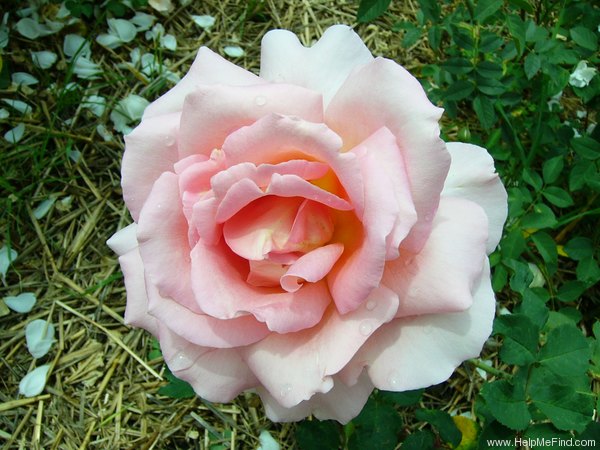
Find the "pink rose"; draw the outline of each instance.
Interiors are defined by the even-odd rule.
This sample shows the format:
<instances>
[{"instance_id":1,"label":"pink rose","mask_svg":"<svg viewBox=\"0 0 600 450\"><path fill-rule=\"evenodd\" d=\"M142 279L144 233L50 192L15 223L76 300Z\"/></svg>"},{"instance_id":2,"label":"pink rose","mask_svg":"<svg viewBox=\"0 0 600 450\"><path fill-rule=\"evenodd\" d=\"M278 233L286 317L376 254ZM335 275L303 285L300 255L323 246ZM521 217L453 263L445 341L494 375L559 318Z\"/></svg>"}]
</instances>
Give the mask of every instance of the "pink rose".
<instances>
[{"instance_id":1,"label":"pink rose","mask_svg":"<svg viewBox=\"0 0 600 450\"><path fill-rule=\"evenodd\" d=\"M270 418L277 421L299 420L310 414L346 422L358 414L374 387L395 391L416 389L445 381L463 360L477 356L490 333L495 309L487 256L497 246L506 214L506 193L485 149L469 144L445 144L439 137L440 110L429 102L419 82L394 61L373 57L357 34L346 26L333 26L310 48L303 47L292 32L271 30L263 39L260 77L240 68L202 47L188 73L179 84L147 107L141 122L127 137L122 169L124 200L135 222L111 237L109 244L119 256L127 291L126 323L145 328L158 338L167 366L207 401L227 402L246 389L256 389Z\"/></svg>"}]
</instances>

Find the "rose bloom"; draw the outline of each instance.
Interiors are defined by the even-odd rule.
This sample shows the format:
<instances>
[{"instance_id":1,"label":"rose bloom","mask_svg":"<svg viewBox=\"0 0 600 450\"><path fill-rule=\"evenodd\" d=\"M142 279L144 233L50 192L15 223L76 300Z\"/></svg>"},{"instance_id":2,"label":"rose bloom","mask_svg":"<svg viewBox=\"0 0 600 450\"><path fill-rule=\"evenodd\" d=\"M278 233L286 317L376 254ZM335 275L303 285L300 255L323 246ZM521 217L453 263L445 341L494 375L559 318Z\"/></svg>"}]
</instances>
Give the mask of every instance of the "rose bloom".
<instances>
[{"instance_id":1,"label":"rose bloom","mask_svg":"<svg viewBox=\"0 0 600 450\"><path fill-rule=\"evenodd\" d=\"M246 389L258 392L272 421L297 421L309 415L346 422L358 414L374 388L402 392L444 382L462 361L478 355L491 330L495 307L487 256L498 244L507 212L506 192L485 149L469 144L446 144L440 139L438 121L443 111L430 103L418 81L394 61L373 57L354 30L342 25L329 28L317 43L306 49L292 32L273 30L263 38L260 77L240 68L202 47L186 76L175 87L147 107L141 122L127 137L122 166L122 195L135 223L117 232L108 242L121 263L127 292L126 323L147 329L158 339L167 365L176 376L190 383L198 395L210 401L227 402Z\"/></svg>"}]
</instances>

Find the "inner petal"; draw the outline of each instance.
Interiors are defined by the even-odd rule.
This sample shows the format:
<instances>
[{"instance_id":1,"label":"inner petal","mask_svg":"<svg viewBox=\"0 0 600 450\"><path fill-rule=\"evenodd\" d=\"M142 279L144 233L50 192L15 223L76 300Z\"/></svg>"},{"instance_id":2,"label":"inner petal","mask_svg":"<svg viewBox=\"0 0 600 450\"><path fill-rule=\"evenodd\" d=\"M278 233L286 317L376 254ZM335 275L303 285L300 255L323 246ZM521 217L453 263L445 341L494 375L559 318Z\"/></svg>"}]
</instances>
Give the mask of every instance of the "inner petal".
<instances>
[{"instance_id":1,"label":"inner petal","mask_svg":"<svg viewBox=\"0 0 600 450\"><path fill-rule=\"evenodd\" d=\"M250 203L224 224L223 235L228 246L237 254L246 259L256 261L273 258L273 263L278 259L275 255L293 253L297 252L304 253L323 245L331 239L334 230L334 226L327 207L316 202L298 197L284 197L266 196Z\"/></svg>"}]
</instances>

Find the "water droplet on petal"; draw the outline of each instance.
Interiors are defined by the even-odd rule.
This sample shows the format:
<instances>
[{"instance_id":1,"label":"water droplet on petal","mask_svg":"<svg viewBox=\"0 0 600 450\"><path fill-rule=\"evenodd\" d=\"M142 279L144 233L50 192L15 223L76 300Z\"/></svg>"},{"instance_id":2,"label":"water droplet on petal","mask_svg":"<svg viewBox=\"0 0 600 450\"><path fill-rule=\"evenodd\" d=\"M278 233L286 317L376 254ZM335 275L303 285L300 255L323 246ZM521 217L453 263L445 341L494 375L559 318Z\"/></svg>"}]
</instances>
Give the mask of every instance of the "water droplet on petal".
<instances>
[{"instance_id":1,"label":"water droplet on petal","mask_svg":"<svg viewBox=\"0 0 600 450\"><path fill-rule=\"evenodd\" d=\"M281 397L285 397L286 396L290 393L292 389L292 385L288 383L285 383L281 388L280 393Z\"/></svg>"},{"instance_id":2,"label":"water droplet on petal","mask_svg":"<svg viewBox=\"0 0 600 450\"><path fill-rule=\"evenodd\" d=\"M168 361L168 365L171 371L177 371L184 370L192 366L194 360L189 357L185 352L178 352L175 356Z\"/></svg>"},{"instance_id":3,"label":"water droplet on petal","mask_svg":"<svg viewBox=\"0 0 600 450\"><path fill-rule=\"evenodd\" d=\"M360 324L359 328L359 332L363 335L366 336L370 335L373 331L373 325L368 321L364 321Z\"/></svg>"},{"instance_id":4,"label":"water droplet on petal","mask_svg":"<svg viewBox=\"0 0 600 450\"><path fill-rule=\"evenodd\" d=\"M164 138L164 142L167 147L170 147L175 144L175 140L174 136L170 135L166 135Z\"/></svg>"},{"instance_id":5,"label":"water droplet on petal","mask_svg":"<svg viewBox=\"0 0 600 450\"><path fill-rule=\"evenodd\" d=\"M365 306L368 311L371 311L375 309L377 305L377 302L374 300L368 300Z\"/></svg>"},{"instance_id":6,"label":"water droplet on petal","mask_svg":"<svg viewBox=\"0 0 600 450\"><path fill-rule=\"evenodd\" d=\"M399 386L400 382L400 377L398 372L394 370L389 373L387 380L391 389L393 389Z\"/></svg>"},{"instance_id":7,"label":"water droplet on petal","mask_svg":"<svg viewBox=\"0 0 600 450\"><path fill-rule=\"evenodd\" d=\"M264 96L260 95L255 98L255 104L258 106L263 106L267 103L267 99Z\"/></svg>"}]
</instances>

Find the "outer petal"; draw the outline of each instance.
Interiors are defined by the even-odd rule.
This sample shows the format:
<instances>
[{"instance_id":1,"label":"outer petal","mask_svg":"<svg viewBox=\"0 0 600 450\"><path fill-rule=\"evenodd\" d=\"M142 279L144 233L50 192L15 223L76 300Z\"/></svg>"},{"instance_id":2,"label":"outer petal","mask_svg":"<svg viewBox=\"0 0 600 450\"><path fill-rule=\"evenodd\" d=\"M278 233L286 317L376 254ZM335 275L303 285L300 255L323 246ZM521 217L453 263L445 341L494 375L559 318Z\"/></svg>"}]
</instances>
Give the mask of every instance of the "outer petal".
<instances>
[{"instance_id":1,"label":"outer petal","mask_svg":"<svg viewBox=\"0 0 600 450\"><path fill-rule=\"evenodd\" d=\"M148 314L148 298L145 284L143 264L137 247L132 249L127 253L119 257L119 262L124 275L124 280L127 293L127 301L125 313L125 323L138 327L144 328L154 336L158 336L158 323L156 319Z\"/></svg>"},{"instance_id":2,"label":"outer petal","mask_svg":"<svg viewBox=\"0 0 600 450\"><path fill-rule=\"evenodd\" d=\"M137 224L133 223L116 232L106 243L117 255L121 256L125 254L131 250L138 247L137 236L136 238L137 228Z\"/></svg>"},{"instance_id":3,"label":"outer petal","mask_svg":"<svg viewBox=\"0 0 600 450\"><path fill-rule=\"evenodd\" d=\"M280 404L287 408L297 405L302 401L310 399L315 393L329 392L333 386L332 376L339 372L350 360L371 334L394 316L398 303L398 297L387 288L379 287L372 294L366 306L341 316L335 308L331 307L318 325L312 328L293 333L281 334L274 333L257 343L240 350L244 358L261 383Z\"/></svg>"},{"instance_id":4,"label":"outer petal","mask_svg":"<svg viewBox=\"0 0 600 450\"><path fill-rule=\"evenodd\" d=\"M240 357L236 349L218 349L203 347L192 344L173 333L163 325L160 325L160 344L163 355L168 366L177 377L190 383L198 395L209 401L216 402L229 402L242 391L256 386L258 382L247 366Z\"/></svg>"},{"instance_id":5,"label":"outer petal","mask_svg":"<svg viewBox=\"0 0 600 450\"><path fill-rule=\"evenodd\" d=\"M498 175L495 171L493 159L484 148L475 145L462 143L447 143L446 145L452 159L450 168L441 196L461 197L478 203L486 212L489 222L489 234L487 242L487 254L493 252L502 237L503 226L507 216L507 193Z\"/></svg>"},{"instance_id":6,"label":"outer petal","mask_svg":"<svg viewBox=\"0 0 600 450\"><path fill-rule=\"evenodd\" d=\"M411 390L425 387L445 381L464 360L479 355L483 345L491 333L495 309L495 300L490 281L489 265L487 263L474 293L474 302L471 308L463 312L427 315L397 319L378 330L358 353L344 371L342 378L347 382L354 380L361 372L363 367L367 365L369 375L375 386L380 389L395 391Z\"/></svg>"},{"instance_id":7,"label":"outer petal","mask_svg":"<svg viewBox=\"0 0 600 450\"><path fill-rule=\"evenodd\" d=\"M193 286L203 310L212 316L225 319L233 318L249 313L262 322L266 322L269 329L278 333L289 333L316 325L321 319L325 310L332 300L324 282L307 284L301 289L293 293L283 292L279 289L251 286L246 281L248 270L248 262L233 254L223 241L216 245L207 245L201 239L192 251Z\"/></svg>"},{"instance_id":8,"label":"outer petal","mask_svg":"<svg viewBox=\"0 0 600 450\"><path fill-rule=\"evenodd\" d=\"M124 200L134 220L138 221L140 211L150 192L154 183L163 172L174 171L173 166L178 161L177 144L180 113L174 113L156 118L143 120L132 132L124 137L126 146L122 163L122 184Z\"/></svg>"},{"instance_id":9,"label":"outer petal","mask_svg":"<svg viewBox=\"0 0 600 450\"><path fill-rule=\"evenodd\" d=\"M315 415L319 420L336 420L344 425L359 414L373 389L373 385L366 372L352 385L348 386L337 377L333 377L334 385L330 391L323 394L319 393L291 408L286 408L280 405L276 399L266 390L260 386L257 390L265 406L267 417L273 421L284 422L301 420L311 414Z\"/></svg>"},{"instance_id":10,"label":"outer petal","mask_svg":"<svg viewBox=\"0 0 600 450\"><path fill-rule=\"evenodd\" d=\"M285 30L276 30L268 32L262 40L261 67L260 76L270 81L283 82L303 86L322 93L326 105L348 76L356 67L370 62L373 58L370 52L361 39L351 28L343 25L336 25L327 29L319 41L309 48L304 47L299 41L295 34Z\"/></svg>"},{"instance_id":11,"label":"outer petal","mask_svg":"<svg viewBox=\"0 0 600 450\"><path fill-rule=\"evenodd\" d=\"M260 78L221 57L206 47L201 47L191 67L184 77L171 89L149 105L144 111L143 120L156 116L181 111L184 103L185 97L200 85L211 84L225 84L235 86L244 86L265 83Z\"/></svg>"},{"instance_id":12,"label":"outer petal","mask_svg":"<svg viewBox=\"0 0 600 450\"><path fill-rule=\"evenodd\" d=\"M358 155L365 192L365 208L363 218L363 239L357 249L342 256L340 262L336 265L327 279L338 310L343 314L356 308L367 298L371 291L380 284L387 255L397 253L397 246L400 240L405 237L415 222L416 216L411 200L405 171L393 136L386 128L382 128L351 151Z\"/></svg>"},{"instance_id":13,"label":"outer petal","mask_svg":"<svg viewBox=\"0 0 600 450\"><path fill-rule=\"evenodd\" d=\"M394 62L379 57L372 62L351 74L332 100L325 112L325 120L329 127L343 138L345 150L354 147L384 125L396 136L398 146L402 153L410 182L413 201L418 215L418 222L401 245L409 251L417 252L423 246L431 228L431 223L439 202L439 197L450 163L450 157L443 142L439 137L439 127L438 123L442 110L431 104L418 81L403 68Z\"/></svg>"},{"instance_id":14,"label":"outer petal","mask_svg":"<svg viewBox=\"0 0 600 450\"><path fill-rule=\"evenodd\" d=\"M436 313L463 311L472 305L472 289L480 278L485 256L485 244L487 237L487 219L483 210L475 203L462 199L447 197L442 199L434 221L432 231L424 247L418 255L406 254L395 260L387 262L382 282L386 286L398 294L401 300L397 315L399 317Z\"/></svg>"},{"instance_id":15,"label":"outer petal","mask_svg":"<svg viewBox=\"0 0 600 450\"><path fill-rule=\"evenodd\" d=\"M179 195L178 176L173 173L164 172L156 182L141 212L137 232L137 237L140 244L140 251L148 281L157 287L161 296L176 299L178 303L191 310L198 313L202 312L195 299L190 282L191 272L190 249L188 238L188 225L182 210L182 205Z\"/></svg>"},{"instance_id":16,"label":"outer petal","mask_svg":"<svg viewBox=\"0 0 600 450\"><path fill-rule=\"evenodd\" d=\"M221 85L201 86L187 96L184 102L181 123L179 153L181 158L194 154L209 154L213 149L221 147L226 137L234 131L244 126L250 125L263 116L274 113L301 117L306 120L319 123L323 121L322 96L318 93L294 85L262 84L250 86L239 86Z\"/></svg>"}]
</instances>

